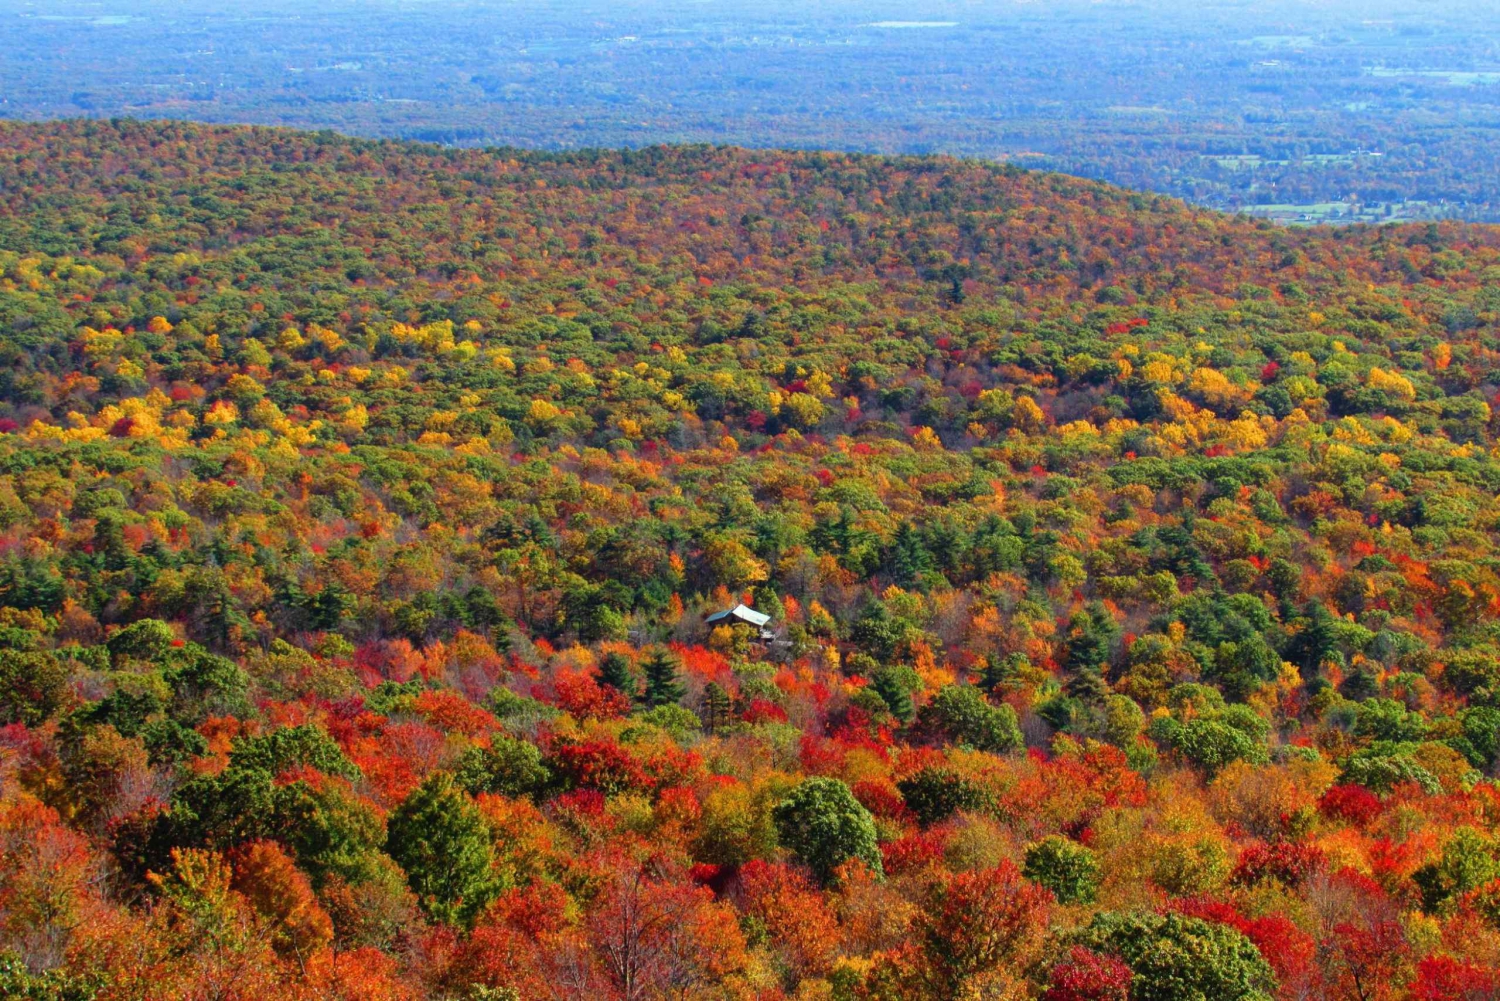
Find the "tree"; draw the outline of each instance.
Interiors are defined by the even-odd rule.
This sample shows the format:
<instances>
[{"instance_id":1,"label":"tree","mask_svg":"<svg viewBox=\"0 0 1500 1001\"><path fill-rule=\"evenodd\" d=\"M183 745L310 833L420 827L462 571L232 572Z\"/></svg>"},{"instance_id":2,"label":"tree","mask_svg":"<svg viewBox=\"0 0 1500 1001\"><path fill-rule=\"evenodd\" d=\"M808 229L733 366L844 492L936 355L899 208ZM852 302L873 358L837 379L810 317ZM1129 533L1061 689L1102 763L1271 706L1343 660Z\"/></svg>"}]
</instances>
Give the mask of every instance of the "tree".
<instances>
[{"instance_id":1,"label":"tree","mask_svg":"<svg viewBox=\"0 0 1500 1001\"><path fill-rule=\"evenodd\" d=\"M1301 668L1304 679L1313 678L1325 662L1341 660L1340 640L1336 621L1325 605L1318 601L1311 601L1303 608L1303 620L1301 628L1292 638L1284 652L1287 659ZM1299 580L1301 575L1292 567L1293 580Z\"/></svg>"},{"instance_id":2,"label":"tree","mask_svg":"<svg viewBox=\"0 0 1500 1001\"><path fill-rule=\"evenodd\" d=\"M10 650L0 650L0 725L19 723L35 726L53 717L72 701L73 695L70 686L70 671L67 665L51 652Z\"/></svg>"},{"instance_id":3,"label":"tree","mask_svg":"<svg viewBox=\"0 0 1500 1001\"><path fill-rule=\"evenodd\" d=\"M491 737L489 747L471 747L464 753L455 771L455 782L472 795L488 792L513 797L538 797L551 781L551 773L543 762L542 754L534 744L497 735Z\"/></svg>"},{"instance_id":4,"label":"tree","mask_svg":"<svg viewBox=\"0 0 1500 1001\"><path fill-rule=\"evenodd\" d=\"M1117 958L1131 968L1130 997L1139 1001L1201 1001L1206 998L1227 1001L1270 1001L1277 987L1274 973L1251 941L1234 928L1176 914L1123 913L1107 912L1099 914L1074 938L1076 943L1098 954Z\"/></svg>"},{"instance_id":5,"label":"tree","mask_svg":"<svg viewBox=\"0 0 1500 1001\"><path fill-rule=\"evenodd\" d=\"M992 868L955 874L932 889L914 929L914 938L920 950L912 970L924 996L937 999L984 995L984 984L1008 969L1021 969L1036 958L1045 936L1049 902L1047 892L1026 883L1012 862L1006 861Z\"/></svg>"},{"instance_id":6,"label":"tree","mask_svg":"<svg viewBox=\"0 0 1500 1001\"><path fill-rule=\"evenodd\" d=\"M909 667L881 665L870 676L869 689L878 695L893 717L902 724L909 723L916 714L911 693L921 687L921 678Z\"/></svg>"},{"instance_id":7,"label":"tree","mask_svg":"<svg viewBox=\"0 0 1500 1001\"><path fill-rule=\"evenodd\" d=\"M30 970L21 956L14 952L0 952L0 996L17 1001L86 1001L98 995L97 978L76 976L64 969L51 969L37 974Z\"/></svg>"},{"instance_id":8,"label":"tree","mask_svg":"<svg viewBox=\"0 0 1500 1001\"><path fill-rule=\"evenodd\" d=\"M643 864L623 862L611 867L599 898L586 921L588 939L620 1001L643 1001L648 998L689 997L706 986L718 984L745 964L744 941L732 909L714 900L710 889L667 878L649 860Z\"/></svg>"},{"instance_id":9,"label":"tree","mask_svg":"<svg viewBox=\"0 0 1500 1001\"><path fill-rule=\"evenodd\" d=\"M1257 735L1216 716L1211 718L1195 718L1183 723L1169 717L1162 717L1153 721L1148 731L1152 738L1181 754L1184 758L1213 775L1232 762L1241 760L1253 763L1263 763L1266 759L1266 749Z\"/></svg>"},{"instance_id":10,"label":"tree","mask_svg":"<svg viewBox=\"0 0 1500 1001\"><path fill-rule=\"evenodd\" d=\"M739 875L738 893L744 912L764 929L782 959L797 979L825 975L839 946L838 919L829 907L826 898L801 870L790 866L756 860L743 867Z\"/></svg>"},{"instance_id":11,"label":"tree","mask_svg":"<svg viewBox=\"0 0 1500 1001\"><path fill-rule=\"evenodd\" d=\"M473 801L455 783L452 774L439 771L430 776L393 811L388 822L386 851L406 871L408 882L425 912L435 920L451 924L467 923L485 906L494 890L490 877L492 853L488 828Z\"/></svg>"},{"instance_id":12,"label":"tree","mask_svg":"<svg viewBox=\"0 0 1500 1001\"><path fill-rule=\"evenodd\" d=\"M331 943L333 938L333 923L319 903L306 876L298 870L290 857L275 842L259 841L244 845L231 856L233 875L231 884L268 923L273 947L280 953L294 959L304 969L308 960Z\"/></svg>"},{"instance_id":13,"label":"tree","mask_svg":"<svg viewBox=\"0 0 1500 1001\"><path fill-rule=\"evenodd\" d=\"M61 748L60 759L76 821L95 831L102 831L108 823L133 810L139 805L140 788L150 781L148 756L141 740L122 737L113 727L106 724L67 734Z\"/></svg>"},{"instance_id":14,"label":"tree","mask_svg":"<svg viewBox=\"0 0 1500 1001\"><path fill-rule=\"evenodd\" d=\"M128 941L114 945L132 964L118 969L149 969L154 981L152 988L169 997L231 997L269 994L279 978L277 957L246 899L232 889L232 871L226 858L218 852L199 849L173 850L167 872L151 874L151 882L161 903L152 912L150 926L129 929Z\"/></svg>"},{"instance_id":15,"label":"tree","mask_svg":"<svg viewBox=\"0 0 1500 1001\"><path fill-rule=\"evenodd\" d=\"M921 712L921 724L958 743L964 743L983 751L1002 752L1022 746L1022 738L1014 709L1007 705L995 706L989 703L979 689L971 686L948 685L938 691Z\"/></svg>"},{"instance_id":16,"label":"tree","mask_svg":"<svg viewBox=\"0 0 1500 1001\"><path fill-rule=\"evenodd\" d=\"M686 686L680 681L676 660L663 650L657 649L643 661L644 686L640 699L648 707L678 704L686 693Z\"/></svg>"},{"instance_id":17,"label":"tree","mask_svg":"<svg viewBox=\"0 0 1500 1001\"><path fill-rule=\"evenodd\" d=\"M117 661L129 659L158 662L169 653L176 638L170 626L161 620L147 618L140 620L119 630L110 637L106 644L112 657Z\"/></svg>"},{"instance_id":18,"label":"tree","mask_svg":"<svg viewBox=\"0 0 1500 1001\"><path fill-rule=\"evenodd\" d=\"M1131 976L1130 968L1113 957L1100 956L1080 946L1072 946L1064 961L1057 964L1051 972L1051 982L1041 1001L1128 1001Z\"/></svg>"},{"instance_id":19,"label":"tree","mask_svg":"<svg viewBox=\"0 0 1500 1001\"><path fill-rule=\"evenodd\" d=\"M637 682L628 659L622 653L611 651L601 659L597 679L600 684L612 687L633 700L637 693Z\"/></svg>"},{"instance_id":20,"label":"tree","mask_svg":"<svg viewBox=\"0 0 1500 1001\"><path fill-rule=\"evenodd\" d=\"M1102 604L1094 603L1089 608L1074 615L1069 622L1064 666L1069 674L1066 690L1068 695L1090 705L1098 705L1109 692L1102 674L1108 666L1112 646L1118 635L1119 630L1113 618Z\"/></svg>"},{"instance_id":21,"label":"tree","mask_svg":"<svg viewBox=\"0 0 1500 1001\"><path fill-rule=\"evenodd\" d=\"M299 767L311 767L326 774L358 779L360 771L327 732L312 723L297 726L283 727L266 734L236 741L230 753L230 766L239 769L262 769L274 776Z\"/></svg>"},{"instance_id":22,"label":"tree","mask_svg":"<svg viewBox=\"0 0 1500 1001\"><path fill-rule=\"evenodd\" d=\"M732 868L771 856L777 849L777 833L771 800L779 788L763 782L754 788L741 782L716 787L703 801L697 832L691 843L693 857L713 865Z\"/></svg>"},{"instance_id":23,"label":"tree","mask_svg":"<svg viewBox=\"0 0 1500 1001\"><path fill-rule=\"evenodd\" d=\"M56 811L24 795L0 807L0 951L15 950L35 973L62 963L76 930L88 919L101 870L83 835L65 826Z\"/></svg>"},{"instance_id":24,"label":"tree","mask_svg":"<svg viewBox=\"0 0 1500 1001\"><path fill-rule=\"evenodd\" d=\"M700 705L700 716L704 730L711 736L716 735L720 727L729 721L733 706L729 693L716 682L709 682L704 688Z\"/></svg>"},{"instance_id":25,"label":"tree","mask_svg":"<svg viewBox=\"0 0 1500 1001\"><path fill-rule=\"evenodd\" d=\"M1423 909L1434 913L1448 900L1483 886L1500 876L1500 862L1494 842L1472 827L1459 827L1443 846L1440 858L1418 869L1411 877L1421 891Z\"/></svg>"},{"instance_id":26,"label":"tree","mask_svg":"<svg viewBox=\"0 0 1500 1001\"><path fill-rule=\"evenodd\" d=\"M174 691L170 710L174 718L189 726L197 726L210 716L247 716L252 711L248 694L250 679L246 672L231 660L208 652L195 644L189 644L182 652L182 662L166 672L166 680Z\"/></svg>"},{"instance_id":27,"label":"tree","mask_svg":"<svg viewBox=\"0 0 1500 1001\"><path fill-rule=\"evenodd\" d=\"M715 532L705 538L703 546L703 557L710 579L713 583L735 590L769 579L769 569L765 562L755 557L754 553L740 540L730 535Z\"/></svg>"},{"instance_id":28,"label":"tree","mask_svg":"<svg viewBox=\"0 0 1500 1001\"><path fill-rule=\"evenodd\" d=\"M274 805L281 840L294 855L297 863L320 888L330 877L359 882L369 880L373 872L389 865L380 850L385 841L384 823L374 804L356 794L347 781L326 777L315 783L301 780L278 787Z\"/></svg>"},{"instance_id":29,"label":"tree","mask_svg":"<svg viewBox=\"0 0 1500 1001\"><path fill-rule=\"evenodd\" d=\"M1088 848L1058 835L1052 835L1026 847L1023 873L1026 877L1051 891L1062 904L1084 904L1093 902L1102 876L1102 869L1095 853Z\"/></svg>"},{"instance_id":30,"label":"tree","mask_svg":"<svg viewBox=\"0 0 1500 1001\"><path fill-rule=\"evenodd\" d=\"M826 882L840 865L851 859L859 859L877 874L883 872L873 816L853 795L848 786L836 779L824 777L806 779L773 809L773 817L781 843L804 861L819 879Z\"/></svg>"},{"instance_id":31,"label":"tree","mask_svg":"<svg viewBox=\"0 0 1500 1001\"><path fill-rule=\"evenodd\" d=\"M909 522L902 522L892 539L886 559L886 568L895 583L904 588L909 588L919 580L922 575L932 569L933 559L917 532Z\"/></svg>"},{"instance_id":32,"label":"tree","mask_svg":"<svg viewBox=\"0 0 1500 1001\"><path fill-rule=\"evenodd\" d=\"M1024 654L1014 653L1002 657L994 653L985 659L980 673L979 686L983 691L989 693L1017 682L1030 665Z\"/></svg>"},{"instance_id":33,"label":"tree","mask_svg":"<svg viewBox=\"0 0 1500 1001\"><path fill-rule=\"evenodd\" d=\"M993 797L972 781L948 768L928 767L900 780L896 785L907 805L925 827L945 820L956 812L981 810L994 805Z\"/></svg>"}]
</instances>

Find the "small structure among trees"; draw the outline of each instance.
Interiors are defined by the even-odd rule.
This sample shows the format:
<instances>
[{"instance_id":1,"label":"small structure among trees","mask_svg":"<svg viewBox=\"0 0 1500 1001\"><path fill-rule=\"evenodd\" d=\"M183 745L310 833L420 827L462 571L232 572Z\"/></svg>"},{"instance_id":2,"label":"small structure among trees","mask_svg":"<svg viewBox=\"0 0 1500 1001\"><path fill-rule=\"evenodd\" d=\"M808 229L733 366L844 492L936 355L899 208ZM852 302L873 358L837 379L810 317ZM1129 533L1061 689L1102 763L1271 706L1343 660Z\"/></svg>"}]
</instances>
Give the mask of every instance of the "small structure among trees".
<instances>
[{"instance_id":1,"label":"small structure among trees","mask_svg":"<svg viewBox=\"0 0 1500 1001\"><path fill-rule=\"evenodd\" d=\"M714 613L706 617L705 621L710 627L743 624L755 629L755 638L762 642L770 642L775 640L776 636L774 629L769 628L771 621L771 615L755 611L742 603L730 609Z\"/></svg>"}]
</instances>

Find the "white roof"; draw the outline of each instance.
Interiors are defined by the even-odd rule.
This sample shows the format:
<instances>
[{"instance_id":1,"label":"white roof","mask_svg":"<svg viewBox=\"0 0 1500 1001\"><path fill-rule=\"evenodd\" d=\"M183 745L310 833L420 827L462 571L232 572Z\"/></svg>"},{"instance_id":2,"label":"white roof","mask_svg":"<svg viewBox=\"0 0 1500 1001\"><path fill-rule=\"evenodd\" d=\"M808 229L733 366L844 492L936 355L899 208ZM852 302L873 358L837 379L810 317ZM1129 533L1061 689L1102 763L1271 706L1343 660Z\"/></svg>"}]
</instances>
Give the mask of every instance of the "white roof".
<instances>
[{"instance_id":1,"label":"white roof","mask_svg":"<svg viewBox=\"0 0 1500 1001\"><path fill-rule=\"evenodd\" d=\"M743 604L738 604L734 609L722 611L709 616L706 622L713 623L723 622L731 618L740 620L757 627L762 627L771 621L771 616L754 610Z\"/></svg>"}]
</instances>

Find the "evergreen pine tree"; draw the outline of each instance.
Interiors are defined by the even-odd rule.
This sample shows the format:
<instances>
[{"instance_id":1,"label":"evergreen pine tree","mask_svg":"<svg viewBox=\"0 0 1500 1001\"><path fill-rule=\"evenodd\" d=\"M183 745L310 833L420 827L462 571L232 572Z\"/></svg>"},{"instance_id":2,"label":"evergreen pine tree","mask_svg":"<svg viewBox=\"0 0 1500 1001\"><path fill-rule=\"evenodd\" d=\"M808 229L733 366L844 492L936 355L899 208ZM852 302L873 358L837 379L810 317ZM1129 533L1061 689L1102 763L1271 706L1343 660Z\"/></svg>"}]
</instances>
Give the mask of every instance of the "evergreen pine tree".
<instances>
[{"instance_id":1,"label":"evergreen pine tree","mask_svg":"<svg viewBox=\"0 0 1500 1001\"><path fill-rule=\"evenodd\" d=\"M1064 689L1067 696L1089 706L1098 706L1111 691L1099 668L1090 666L1078 669L1066 682Z\"/></svg>"},{"instance_id":2,"label":"evergreen pine tree","mask_svg":"<svg viewBox=\"0 0 1500 1001\"><path fill-rule=\"evenodd\" d=\"M600 684L609 686L634 699L637 693L637 682L627 658L618 652L612 652L605 655L599 665L598 680Z\"/></svg>"},{"instance_id":3,"label":"evergreen pine tree","mask_svg":"<svg viewBox=\"0 0 1500 1001\"><path fill-rule=\"evenodd\" d=\"M920 686L920 681L910 668L883 666L876 670L870 679L870 688L880 695L894 717L903 724L910 722L916 713L911 692Z\"/></svg>"},{"instance_id":4,"label":"evergreen pine tree","mask_svg":"<svg viewBox=\"0 0 1500 1001\"><path fill-rule=\"evenodd\" d=\"M1016 681L1029 663L1024 654L1013 653L1002 657L997 654L991 654L986 659L979 678L980 686L984 691L989 692Z\"/></svg>"},{"instance_id":5,"label":"evergreen pine tree","mask_svg":"<svg viewBox=\"0 0 1500 1001\"><path fill-rule=\"evenodd\" d=\"M452 924L468 923L491 900L494 888L490 870L493 859L489 832L482 814L449 773L437 772L430 776L392 812L388 827L386 851L404 869L410 886L426 914L434 920Z\"/></svg>"},{"instance_id":6,"label":"evergreen pine tree","mask_svg":"<svg viewBox=\"0 0 1500 1001\"><path fill-rule=\"evenodd\" d=\"M1064 688L1067 695L1087 705L1097 705L1110 693L1103 673L1109 661L1111 648L1118 633L1118 628L1113 618L1103 606L1096 604L1076 614L1069 623L1067 649L1064 666L1069 676Z\"/></svg>"},{"instance_id":7,"label":"evergreen pine tree","mask_svg":"<svg viewBox=\"0 0 1500 1001\"><path fill-rule=\"evenodd\" d=\"M657 650L642 663L645 685L640 701L648 707L653 708L663 705L673 705L679 703L686 690L677 673L677 666L673 659L663 651Z\"/></svg>"},{"instance_id":8,"label":"evergreen pine tree","mask_svg":"<svg viewBox=\"0 0 1500 1001\"><path fill-rule=\"evenodd\" d=\"M921 575L932 569L933 561L921 538L909 522L903 522L896 531L887 560L887 568L893 580L902 587L908 587L917 582Z\"/></svg>"},{"instance_id":9,"label":"evergreen pine tree","mask_svg":"<svg viewBox=\"0 0 1500 1001\"><path fill-rule=\"evenodd\" d=\"M700 713L705 731L712 737L728 720L732 711L732 702L727 691L716 682L710 682L704 689Z\"/></svg>"}]
</instances>

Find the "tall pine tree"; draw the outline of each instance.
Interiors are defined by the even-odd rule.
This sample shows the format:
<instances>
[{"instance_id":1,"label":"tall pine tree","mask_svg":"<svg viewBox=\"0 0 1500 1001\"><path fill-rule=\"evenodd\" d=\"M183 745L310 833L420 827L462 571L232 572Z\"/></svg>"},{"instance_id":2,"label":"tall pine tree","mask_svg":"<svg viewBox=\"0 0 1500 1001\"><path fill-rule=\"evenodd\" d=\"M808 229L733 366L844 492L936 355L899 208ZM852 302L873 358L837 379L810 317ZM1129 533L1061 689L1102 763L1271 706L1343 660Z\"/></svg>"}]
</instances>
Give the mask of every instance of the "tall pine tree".
<instances>
[{"instance_id":1,"label":"tall pine tree","mask_svg":"<svg viewBox=\"0 0 1500 1001\"><path fill-rule=\"evenodd\" d=\"M1069 624L1066 655L1064 665L1068 677L1065 687L1066 694L1088 705L1098 705L1109 692L1104 676L1119 629L1113 618L1100 603L1092 603L1089 608L1074 615Z\"/></svg>"},{"instance_id":2,"label":"tall pine tree","mask_svg":"<svg viewBox=\"0 0 1500 1001\"><path fill-rule=\"evenodd\" d=\"M637 681L627 658L618 652L612 652L605 655L599 665L598 680L600 684L609 686L633 699L637 696Z\"/></svg>"},{"instance_id":3,"label":"tall pine tree","mask_svg":"<svg viewBox=\"0 0 1500 1001\"><path fill-rule=\"evenodd\" d=\"M992 692L999 688L1015 683L1030 665L1025 655L1020 653L1012 653L1004 656L994 653L986 657L979 678L980 687L987 692Z\"/></svg>"},{"instance_id":4,"label":"tall pine tree","mask_svg":"<svg viewBox=\"0 0 1500 1001\"><path fill-rule=\"evenodd\" d=\"M652 708L663 705L678 704L687 690L679 678L676 663L665 651L657 649L644 661L642 666L645 679L644 689L639 700L647 706Z\"/></svg>"},{"instance_id":5,"label":"tall pine tree","mask_svg":"<svg viewBox=\"0 0 1500 1001\"><path fill-rule=\"evenodd\" d=\"M728 722L732 709L732 701L727 691L716 682L710 682L703 691L700 709L700 715L705 731L711 736L715 735L720 727Z\"/></svg>"},{"instance_id":6,"label":"tall pine tree","mask_svg":"<svg viewBox=\"0 0 1500 1001\"><path fill-rule=\"evenodd\" d=\"M921 575L931 570L933 565L932 557L918 533L909 522L902 522L894 535L886 561L886 567L894 582L904 588L908 588L917 582Z\"/></svg>"}]
</instances>

